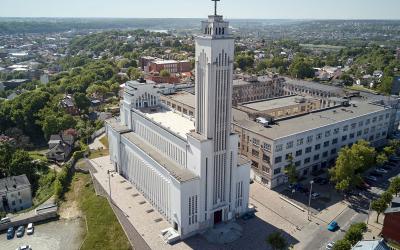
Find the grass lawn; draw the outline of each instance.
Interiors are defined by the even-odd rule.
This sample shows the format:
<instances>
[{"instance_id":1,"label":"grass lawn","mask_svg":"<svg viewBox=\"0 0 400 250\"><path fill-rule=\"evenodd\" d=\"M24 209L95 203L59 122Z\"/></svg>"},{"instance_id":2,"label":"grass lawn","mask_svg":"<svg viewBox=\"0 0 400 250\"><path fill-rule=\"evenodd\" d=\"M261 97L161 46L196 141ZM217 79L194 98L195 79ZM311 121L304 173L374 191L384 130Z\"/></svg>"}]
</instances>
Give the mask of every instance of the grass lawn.
<instances>
[{"instance_id":1,"label":"grass lawn","mask_svg":"<svg viewBox=\"0 0 400 250\"><path fill-rule=\"evenodd\" d=\"M96 196L91 178L89 174L76 173L73 179L70 190L66 195L68 203L68 199L73 199L78 202L78 205L82 212L86 217L88 229L81 249L119 249L131 249L130 244L122 228L108 202L104 197Z\"/></svg>"},{"instance_id":2,"label":"grass lawn","mask_svg":"<svg viewBox=\"0 0 400 250\"><path fill-rule=\"evenodd\" d=\"M88 158L91 159L93 159L108 155L109 155L109 150L107 149L102 149L98 150L90 150L90 154Z\"/></svg>"},{"instance_id":3,"label":"grass lawn","mask_svg":"<svg viewBox=\"0 0 400 250\"><path fill-rule=\"evenodd\" d=\"M103 136L103 137L99 139L102 144L107 148L109 147L108 139L107 136Z\"/></svg>"},{"instance_id":4,"label":"grass lawn","mask_svg":"<svg viewBox=\"0 0 400 250\"><path fill-rule=\"evenodd\" d=\"M348 89L358 91L363 91L375 94L377 94L377 92L375 91L360 85L354 85L347 87Z\"/></svg>"},{"instance_id":5,"label":"grass lawn","mask_svg":"<svg viewBox=\"0 0 400 250\"><path fill-rule=\"evenodd\" d=\"M31 151L28 151L28 153L33 159L38 160L47 161L47 159L45 155L47 151L47 148L45 148L43 149Z\"/></svg>"}]
</instances>

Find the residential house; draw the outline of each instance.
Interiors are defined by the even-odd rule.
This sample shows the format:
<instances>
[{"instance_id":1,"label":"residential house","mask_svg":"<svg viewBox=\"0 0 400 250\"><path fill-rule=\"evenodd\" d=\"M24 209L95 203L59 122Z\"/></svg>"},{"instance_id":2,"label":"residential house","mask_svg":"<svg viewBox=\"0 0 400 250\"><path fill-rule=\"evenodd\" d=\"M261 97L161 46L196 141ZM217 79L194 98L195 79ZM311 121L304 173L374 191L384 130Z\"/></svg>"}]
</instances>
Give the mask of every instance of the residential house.
<instances>
[{"instance_id":1,"label":"residential house","mask_svg":"<svg viewBox=\"0 0 400 250\"><path fill-rule=\"evenodd\" d=\"M63 99L60 101L59 105L68 113L72 115L76 115L79 114L79 111L77 107L76 107L74 102L72 96L68 95L65 95Z\"/></svg>"},{"instance_id":2,"label":"residential house","mask_svg":"<svg viewBox=\"0 0 400 250\"><path fill-rule=\"evenodd\" d=\"M0 179L0 211L12 212L16 212L21 210L26 209L32 206L32 198L31 185L26 175L24 173L23 175L8 177Z\"/></svg>"},{"instance_id":3,"label":"residential house","mask_svg":"<svg viewBox=\"0 0 400 250\"><path fill-rule=\"evenodd\" d=\"M400 197L394 197L392 201L390 207L386 209L385 213L384 211L385 216L382 231L382 235L386 241L393 241L397 243L398 244L400 244Z\"/></svg>"},{"instance_id":4,"label":"residential house","mask_svg":"<svg viewBox=\"0 0 400 250\"><path fill-rule=\"evenodd\" d=\"M359 241L356 245L352 247L352 250L390 250L390 249L386 243L381 239L382 240L365 240Z\"/></svg>"},{"instance_id":5,"label":"residential house","mask_svg":"<svg viewBox=\"0 0 400 250\"><path fill-rule=\"evenodd\" d=\"M46 154L46 157L50 160L52 160L60 162L65 162L69 157L74 147L75 137L71 134L61 133L57 135L51 135L49 142L48 141L49 146L49 150Z\"/></svg>"}]
</instances>

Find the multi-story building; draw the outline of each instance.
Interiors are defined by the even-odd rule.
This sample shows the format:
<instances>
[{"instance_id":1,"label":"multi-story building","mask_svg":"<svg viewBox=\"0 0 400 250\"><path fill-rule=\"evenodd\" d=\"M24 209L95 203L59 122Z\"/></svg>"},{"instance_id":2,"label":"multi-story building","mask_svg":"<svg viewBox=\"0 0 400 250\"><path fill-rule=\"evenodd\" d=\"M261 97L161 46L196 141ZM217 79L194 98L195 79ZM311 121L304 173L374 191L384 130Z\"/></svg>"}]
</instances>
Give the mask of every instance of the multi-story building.
<instances>
[{"instance_id":1,"label":"multi-story building","mask_svg":"<svg viewBox=\"0 0 400 250\"><path fill-rule=\"evenodd\" d=\"M236 105L240 103L247 102L276 97L282 96L284 95L283 86L283 78L270 78L264 76L264 77L244 79L237 79L233 81L233 93L232 97L233 105Z\"/></svg>"},{"instance_id":2,"label":"multi-story building","mask_svg":"<svg viewBox=\"0 0 400 250\"><path fill-rule=\"evenodd\" d=\"M164 60L158 59L153 61L148 64L148 72L158 72L158 74L161 70L165 70L172 74L177 73L190 72L191 70L191 63L188 61L165 60Z\"/></svg>"},{"instance_id":3,"label":"multi-story building","mask_svg":"<svg viewBox=\"0 0 400 250\"><path fill-rule=\"evenodd\" d=\"M29 181L26 175L7 177L0 180L0 211L12 212L16 212L21 210L26 209L32 206L32 199L31 186Z\"/></svg>"},{"instance_id":4,"label":"multi-story building","mask_svg":"<svg viewBox=\"0 0 400 250\"><path fill-rule=\"evenodd\" d=\"M290 118L278 119L267 125L250 119L246 112L234 109L233 116L233 128L239 135L239 149L242 154L247 156L252 162L252 178L270 188L275 187L287 181L287 177L284 173L284 167L288 165L288 160L293 156L293 161L300 175L307 175L321 168L329 167L333 165L340 149L347 145L351 145L362 138L375 146L385 145L390 123L391 108L367 103L359 103L354 105L329 108Z\"/></svg>"},{"instance_id":5,"label":"multi-story building","mask_svg":"<svg viewBox=\"0 0 400 250\"><path fill-rule=\"evenodd\" d=\"M167 243L180 238L185 238L214 226L219 223L231 220L247 212L249 195L250 162L237 154L238 135L231 132L233 63L234 59L234 40L229 29L229 23L223 20L222 16L216 14L208 17L208 21L202 22L202 34L196 38L196 63L195 118L176 112L160 102L160 92L151 85L144 86L129 83L121 105L121 123L110 122L105 126L109 140L110 158L114 165L116 171L133 184L144 196L165 218L172 226L161 232Z\"/></svg>"}]
</instances>

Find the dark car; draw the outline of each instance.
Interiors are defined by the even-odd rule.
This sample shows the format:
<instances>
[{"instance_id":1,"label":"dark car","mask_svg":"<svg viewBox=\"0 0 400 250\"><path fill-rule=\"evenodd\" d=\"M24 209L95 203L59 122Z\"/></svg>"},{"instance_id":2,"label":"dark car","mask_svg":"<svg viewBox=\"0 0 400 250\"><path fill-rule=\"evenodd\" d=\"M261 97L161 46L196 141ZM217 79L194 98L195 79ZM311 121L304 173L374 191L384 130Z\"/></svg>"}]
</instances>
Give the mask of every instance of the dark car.
<instances>
[{"instance_id":1,"label":"dark car","mask_svg":"<svg viewBox=\"0 0 400 250\"><path fill-rule=\"evenodd\" d=\"M380 177L382 177L384 175L376 171L374 171L370 173L371 176Z\"/></svg>"},{"instance_id":2,"label":"dark car","mask_svg":"<svg viewBox=\"0 0 400 250\"><path fill-rule=\"evenodd\" d=\"M23 236L25 231L25 230L24 226L19 226L16 232L16 236L19 238Z\"/></svg>"},{"instance_id":3,"label":"dark car","mask_svg":"<svg viewBox=\"0 0 400 250\"><path fill-rule=\"evenodd\" d=\"M254 217L255 217L255 213L254 212L250 212L245 214L242 216L243 221L244 220L248 220Z\"/></svg>"},{"instance_id":4,"label":"dark car","mask_svg":"<svg viewBox=\"0 0 400 250\"><path fill-rule=\"evenodd\" d=\"M392 167L389 165L385 165L380 168L387 170L388 171L392 170Z\"/></svg>"},{"instance_id":5,"label":"dark car","mask_svg":"<svg viewBox=\"0 0 400 250\"><path fill-rule=\"evenodd\" d=\"M13 238L14 238L15 232L13 227L9 227L7 231L7 239L9 240Z\"/></svg>"}]
</instances>

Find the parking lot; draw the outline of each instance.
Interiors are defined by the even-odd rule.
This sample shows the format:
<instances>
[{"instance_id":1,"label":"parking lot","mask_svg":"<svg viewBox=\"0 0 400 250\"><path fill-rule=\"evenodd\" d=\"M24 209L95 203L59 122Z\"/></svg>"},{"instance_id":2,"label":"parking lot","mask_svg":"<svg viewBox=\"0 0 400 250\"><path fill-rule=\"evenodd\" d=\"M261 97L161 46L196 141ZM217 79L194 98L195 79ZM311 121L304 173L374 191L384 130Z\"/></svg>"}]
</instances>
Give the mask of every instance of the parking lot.
<instances>
[{"instance_id":1,"label":"parking lot","mask_svg":"<svg viewBox=\"0 0 400 250\"><path fill-rule=\"evenodd\" d=\"M24 237L18 238L15 236L12 240L7 240L6 234L4 231L0 236L0 250L14 250L23 245L30 245L33 250L70 250L79 249L81 242L82 244L84 229L84 222L80 219L75 219L73 220L63 220L53 221L35 226L35 230L33 235L27 235L25 231Z\"/></svg>"}]
</instances>

